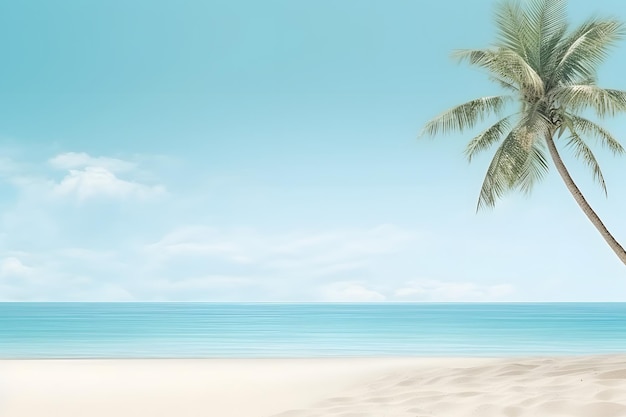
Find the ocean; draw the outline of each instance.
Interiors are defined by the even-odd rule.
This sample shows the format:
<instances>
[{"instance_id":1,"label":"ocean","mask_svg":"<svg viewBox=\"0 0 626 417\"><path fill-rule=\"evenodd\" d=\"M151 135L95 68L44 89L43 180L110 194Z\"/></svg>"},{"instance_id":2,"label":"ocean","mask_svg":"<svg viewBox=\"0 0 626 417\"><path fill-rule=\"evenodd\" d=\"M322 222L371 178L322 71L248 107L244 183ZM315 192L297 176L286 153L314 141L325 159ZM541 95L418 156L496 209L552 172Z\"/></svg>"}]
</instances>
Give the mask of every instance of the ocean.
<instances>
[{"instance_id":1,"label":"ocean","mask_svg":"<svg viewBox=\"0 0 626 417\"><path fill-rule=\"evenodd\" d=\"M264 358L426 356L492 357L497 356L564 355L626 353L626 304L619 303L407 304L386 303L368 304L176 303L0 303L0 359L29 358Z\"/></svg>"}]
</instances>

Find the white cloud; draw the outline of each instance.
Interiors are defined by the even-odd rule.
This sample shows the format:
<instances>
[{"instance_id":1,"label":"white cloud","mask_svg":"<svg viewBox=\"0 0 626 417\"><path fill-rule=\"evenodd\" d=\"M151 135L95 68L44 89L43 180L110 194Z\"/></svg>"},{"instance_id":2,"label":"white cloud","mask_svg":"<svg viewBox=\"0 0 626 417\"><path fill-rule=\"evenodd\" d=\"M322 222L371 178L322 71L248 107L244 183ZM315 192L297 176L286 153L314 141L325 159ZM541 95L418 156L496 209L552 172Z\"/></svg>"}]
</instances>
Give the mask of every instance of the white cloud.
<instances>
[{"instance_id":1,"label":"white cloud","mask_svg":"<svg viewBox=\"0 0 626 417\"><path fill-rule=\"evenodd\" d=\"M198 225L178 228L165 235L156 242L145 246L141 254L150 265L146 274L170 282L171 289L195 286L201 291L206 290L209 297L217 293L206 288L209 282L214 286L214 282L192 278L204 273L208 276L221 275L225 282L236 282L242 285L242 292L223 295L241 300L290 300L313 301L327 300L344 301L377 301L385 299L384 295L369 289L364 282L383 279L374 275L372 266L386 263L388 257L409 249L415 238L414 234L392 225L384 225L371 228L308 232L303 231L279 234L270 234L250 229L222 230L205 226ZM249 283L243 286L242 279Z\"/></svg>"},{"instance_id":2,"label":"white cloud","mask_svg":"<svg viewBox=\"0 0 626 417\"><path fill-rule=\"evenodd\" d=\"M141 199L145 199L162 195L166 191L161 185L151 186L118 178L114 173L103 167L87 167L81 170L70 170L68 175L63 178L60 183L54 185L53 190L53 194L60 196L67 196L74 195L77 199L81 201L100 196L112 198L122 198L133 197Z\"/></svg>"},{"instance_id":3,"label":"white cloud","mask_svg":"<svg viewBox=\"0 0 626 417\"><path fill-rule=\"evenodd\" d=\"M229 288L237 288L253 284L253 280L248 277L244 277L224 275L210 275L200 277L181 279L161 279L152 281L151 286L166 295L170 291L190 290L196 292L199 290L205 290Z\"/></svg>"},{"instance_id":4,"label":"white cloud","mask_svg":"<svg viewBox=\"0 0 626 417\"><path fill-rule=\"evenodd\" d=\"M376 290L371 287L378 281L367 282L361 281L339 281L323 286L320 291L322 301L349 302L401 301L451 302L461 302L476 301L481 302L500 301L511 295L514 291L514 287L508 284L488 285L480 285L468 282L450 282L435 280L414 280L407 283L394 291L387 291L379 280L380 289Z\"/></svg>"},{"instance_id":5,"label":"white cloud","mask_svg":"<svg viewBox=\"0 0 626 417\"><path fill-rule=\"evenodd\" d=\"M174 300L255 301L487 301L507 299L514 289L508 285L487 285L483 283L407 280L411 274L420 273L433 242L422 235L391 224L366 227L279 232L248 228L212 227L206 224L180 226L180 219L193 221L199 218L187 216L188 205L181 211L168 202L163 215L155 212L144 222L143 207L118 213L107 206L91 205L66 205L66 201L149 199L166 193L163 186L155 185L155 177L140 170L147 162L135 156L132 163L118 158L94 157L86 153L70 152L51 157L48 166L16 165L7 160L5 172L0 169L0 176L18 188L17 200L1 217L5 232L0 237L0 282L2 299L19 300ZM27 248L32 252L22 254L15 252L16 248ZM105 221L93 223L94 215ZM51 168L64 171L52 173Z\"/></svg>"},{"instance_id":6,"label":"white cloud","mask_svg":"<svg viewBox=\"0 0 626 417\"><path fill-rule=\"evenodd\" d=\"M10 176L20 172L22 168L15 160L4 155L0 155L0 176Z\"/></svg>"},{"instance_id":7,"label":"white cloud","mask_svg":"<svg viewBox=\"0 0 626 417\"><path fill-rule=\"evenodd\" d=\"M381 293L366 287L364 283L353 281L346 282L335 282L325 286L321 290L321 296L323 301L338 302L378 302L385 301L386 297Z\"/></svg>"},{"instance_id":8,"label":"white cloud","mask_svg":"<svg viewBox=\"0 0 626 417\"><path fill-rule=\"evenodd\" d=\"M84 248L75 247L66 248L57 250L56 253L60 256L70 259L81 261L92 262L100 262L100 261L109 263L115 261L116 253L112 251L97 251Z\"/></svg>"},{"instance_id":9,"label":"white cloud","mask_svg":"<svg viewBox=\"0 0 626 417\"><path fill-rule=\"evenodd\" d=\"M168 258L172 257L189 255L192 256L217 256L232 259L236 259L246 252L250 245L242 239L232 234L220 233L215 229L211 227L198 225L199 226L190 226L180 227L168 233L155 243L146 246L146 251Z\"/></svg>"},{"instance_id":10,"label":"white cloud","mask_svg":"<svg viewBox=\"0 0 626 417\"><path fill-rule=\"evenodd\" d=\"M91 167L96 167L103 168L109 171L118 173L130 171L136 168L136 164L131 162L115 158L103 157L93 157L86 153L69 152L67 153L59 154L49 160L49 164L56 169L67 170L77 169Z\"/></svg>"},{"instance_id":11,"label":"white cloud","mask_svg":"<svg viewBox=\"0 0 626 417\"><path fill-rule=\"evenodd\" d=\"M0 277L10 277L10 278L26 276L32 272L33 268L27 266L23 264L21 260L16 257L8 257L1 260L0 263Z\"/></svg>"},{"instance_id":12,"label":"white cloud","mask_svg":"<svg viewBox=\"0 0 626 417\"><path fill-rule=\"evenodd\" d=\"M626 286L622 281L607 279L620 273L611 256L601 244L590 247L604 272L601 286L594 287L583 277L598 272L591 265L567 263L572 254L566 250L551 252L553 259L549 262L526 262L520 268L506 269L523 259L540 259L545 248L528 244L522 234L524 226L537 217L524 217L525 207L512 214L502 210L476 217L472 210L446 214L439 223L428 222L430 209L411 199L425 213L417 217L391 208L413 189L401 191L395 203L385 204L362 216L359 210L368 205L368 198L393 198L385 193L357 198L337 202L343 208L335 212L328 203L338 190L326 195L326 190L295 190L290 186L262 186L246 177L208 185L206 179L229 174L215 170L158 157L135 155L122 159L77 152L39 156L46 149L38 148L36 152L0 153L0 179L5 182L0 221L0 298L18 300L127 300L296 301L344 300L348 301L499 301L592 299L618 301ZM396 219L404 225L355 226L378 216ZM521 216L513 239L501 234L502 226L510 223L510 215ZM565 223L540 246L555 246L569 224ZM155 198L167 192L160 184L165 179L178 198ZM449 249L451 241L464 248L450 262ZM412 277L464 277L449 280L413 280ZM595 231L589 230L589 240L581 233L579 241L593 241ZM567 288L557 285L562 276L568 277ZM146 199L159 205L132 204ZM500 283L500 271L507 271L506 282ZM557 220L562 215L559 209L553 217ZM243 223L253 228L236 228ZM88 204L72 204L78 200Z\"/></svg>"},{"instance_id":13,"label":"white cloud","mask_svg":"<svg viewBox=\"0 0 626 417\"><path fill-rule=\"evenodd\" d=\"M486 285L481 285L470 282L461 282L445 281L426 279L428 280L415 280L407 282L404 286L396 290L394 294L395 298L399 300L414 301L488 301L501 300L511 295L514 291L514 287L508 284Z\"/></svg>"},{"instance_id":14,"label":"white cloud","mask_svg":"<svg viewBox=\"0 0 626 417\"><path fill-rule=\"evenodd\" d=\"M404 248L406 232L394 227L274 234L248 229L223 230L202 226L177 228L151 245L118 244L97 249L71 243L66 246L44 246L34 252L6 252L4 262L0 262L0 300L67 301L83 300L97 301L151 300L210 301L384 301L386 297L373 286L367 276L369 264L383 262L391 249L398 250Z\"/></svg>"},{"instance_id":15,"label":"white cloud","mask_svg":"<svg viewBox=\"0 0 626 417\"><path fill-rule=\"evenodd\" d=\"M157 242L146 247L149 252L158 253L160 257L193 256L212 256L242 263L262 263L268 268L283 269L324 268L343 265L343 269L349 265L363 265L372 256L383 255L405 246L415 238L413 234L392 225L383 225L369 229L357 229L329 232L264 235L251 230L239 230L227 232L204 226L192 226L179 228L166 235Z\"/></svg>"},{"instance_id":16,"label":"white cloud","mask_svg":"<svg viewBox=\"0 0 626 417\"><path fill-rule=\"evenodd\" d=\"M57 251L24 252L19 255L28 260L28 264L15 256L8 256L0 261L0 301L128 301L136 299L132 294L133 282L124 277L118 277L117 270L118 262L104 261L107 257L95 255L85 259L66 256L66 250ZM102 274L94 274L95 270Z\"/></svg>"},{"instance_id":17,"label":"white cloud","mask_svg":"<svg viewBox=\"0 0 626 417\"><path fill-rule=\"evenodd\" d=\"M67 171L64 177L59 180L54 179L51 172L42 171L40 166L19 165L8 158L5 162L0 154L0 163L4 163L5 169L0 168L0 177L20 190L20 199L18 203L28 200L31 205L36 201L40 202L51 197L74 197L80 201L91 199L98 197L118 199L128 198L143 199L149 199L166 193L165 186L150 184L155 182L150 173L139 169L136 163L116 158L100 157L93 157L86 153L68 152L56 156L48 160L49 165L56 169ZM132 178L125 177L132 174Z\"/></svg>"}]
</instances>

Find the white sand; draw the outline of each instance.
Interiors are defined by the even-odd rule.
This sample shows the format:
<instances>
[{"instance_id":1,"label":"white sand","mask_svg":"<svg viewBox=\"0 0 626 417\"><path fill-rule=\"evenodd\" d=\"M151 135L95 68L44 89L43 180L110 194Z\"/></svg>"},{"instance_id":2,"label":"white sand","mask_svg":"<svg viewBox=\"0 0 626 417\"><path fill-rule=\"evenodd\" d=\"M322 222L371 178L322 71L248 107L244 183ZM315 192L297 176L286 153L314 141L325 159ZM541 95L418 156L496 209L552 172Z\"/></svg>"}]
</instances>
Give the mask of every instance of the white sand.
<instances>
[{"instance_id":1,"label":"white sand","mask_svg":"<svg viewBox=\"0 0 626 417\"><path fill-rule=\"evenodd\" d=\"M604 356L600 357L508 359L353 359L183 360L138 360L0 361L0 417L256 417L516 417L544 416L565 417L626 417L626 356Z\"/></svg>"}]
</instances>

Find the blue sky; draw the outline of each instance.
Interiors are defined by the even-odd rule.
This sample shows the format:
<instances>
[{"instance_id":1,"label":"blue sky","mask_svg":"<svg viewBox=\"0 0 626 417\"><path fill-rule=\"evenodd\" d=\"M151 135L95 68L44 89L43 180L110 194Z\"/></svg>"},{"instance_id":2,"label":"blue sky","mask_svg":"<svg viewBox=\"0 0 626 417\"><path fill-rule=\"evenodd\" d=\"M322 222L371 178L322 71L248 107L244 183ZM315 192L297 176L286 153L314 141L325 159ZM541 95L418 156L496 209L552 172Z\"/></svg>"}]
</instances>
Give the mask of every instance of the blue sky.
<instances>
[{"instance_id":1,"label":"blue sky","mask_svg":"<svg viewBox=\"0 0 626 417\"><path fill-rule=\"evenodd\" d=\"M529 198L512 194L491 211L474 212L489 153L469 165L462 154L470 134L417 140L422 124L443 110L470 99L499 92L479 71L453 63L448 54L455 48L488 46L493 36L492 1L417 2L413 1L179 1L41 1L7 2L0 7L0 272L0 300L141 301L623 301L626 297L626 271L573 201L554 170ZM598 149L610 193L606 200L583 165L564 150L564 157L585 194L618 240L626 243L625 161ZM626 18L621 0L578 1L569 1L573 21L595 13ZM600 73L600 84L625 90L626 42L616 49ZM626 118L605 121L616 137L626 138Z\"/></svg>"}]
</instances>

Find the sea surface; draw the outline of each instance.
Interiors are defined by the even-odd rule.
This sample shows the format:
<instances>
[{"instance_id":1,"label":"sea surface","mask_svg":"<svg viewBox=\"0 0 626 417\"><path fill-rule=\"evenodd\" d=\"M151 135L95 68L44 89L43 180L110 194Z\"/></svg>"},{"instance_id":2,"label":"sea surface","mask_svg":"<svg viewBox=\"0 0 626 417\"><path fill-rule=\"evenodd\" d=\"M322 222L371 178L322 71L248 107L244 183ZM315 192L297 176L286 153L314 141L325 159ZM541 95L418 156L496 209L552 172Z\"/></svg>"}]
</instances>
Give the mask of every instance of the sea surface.
<instances>
[{"instance_id":1,"label":"sea surface","mask_svg":"<svg viewBox=\"0 0 626 417\"><path fill-rule=\"evenodd\" d=\"M19 358L221 358L435 356L488 356L565 355L626 353L626 303L494 304L279 304L203 303L0 303L0 359Z\"/></svg>"}]
</instances>

